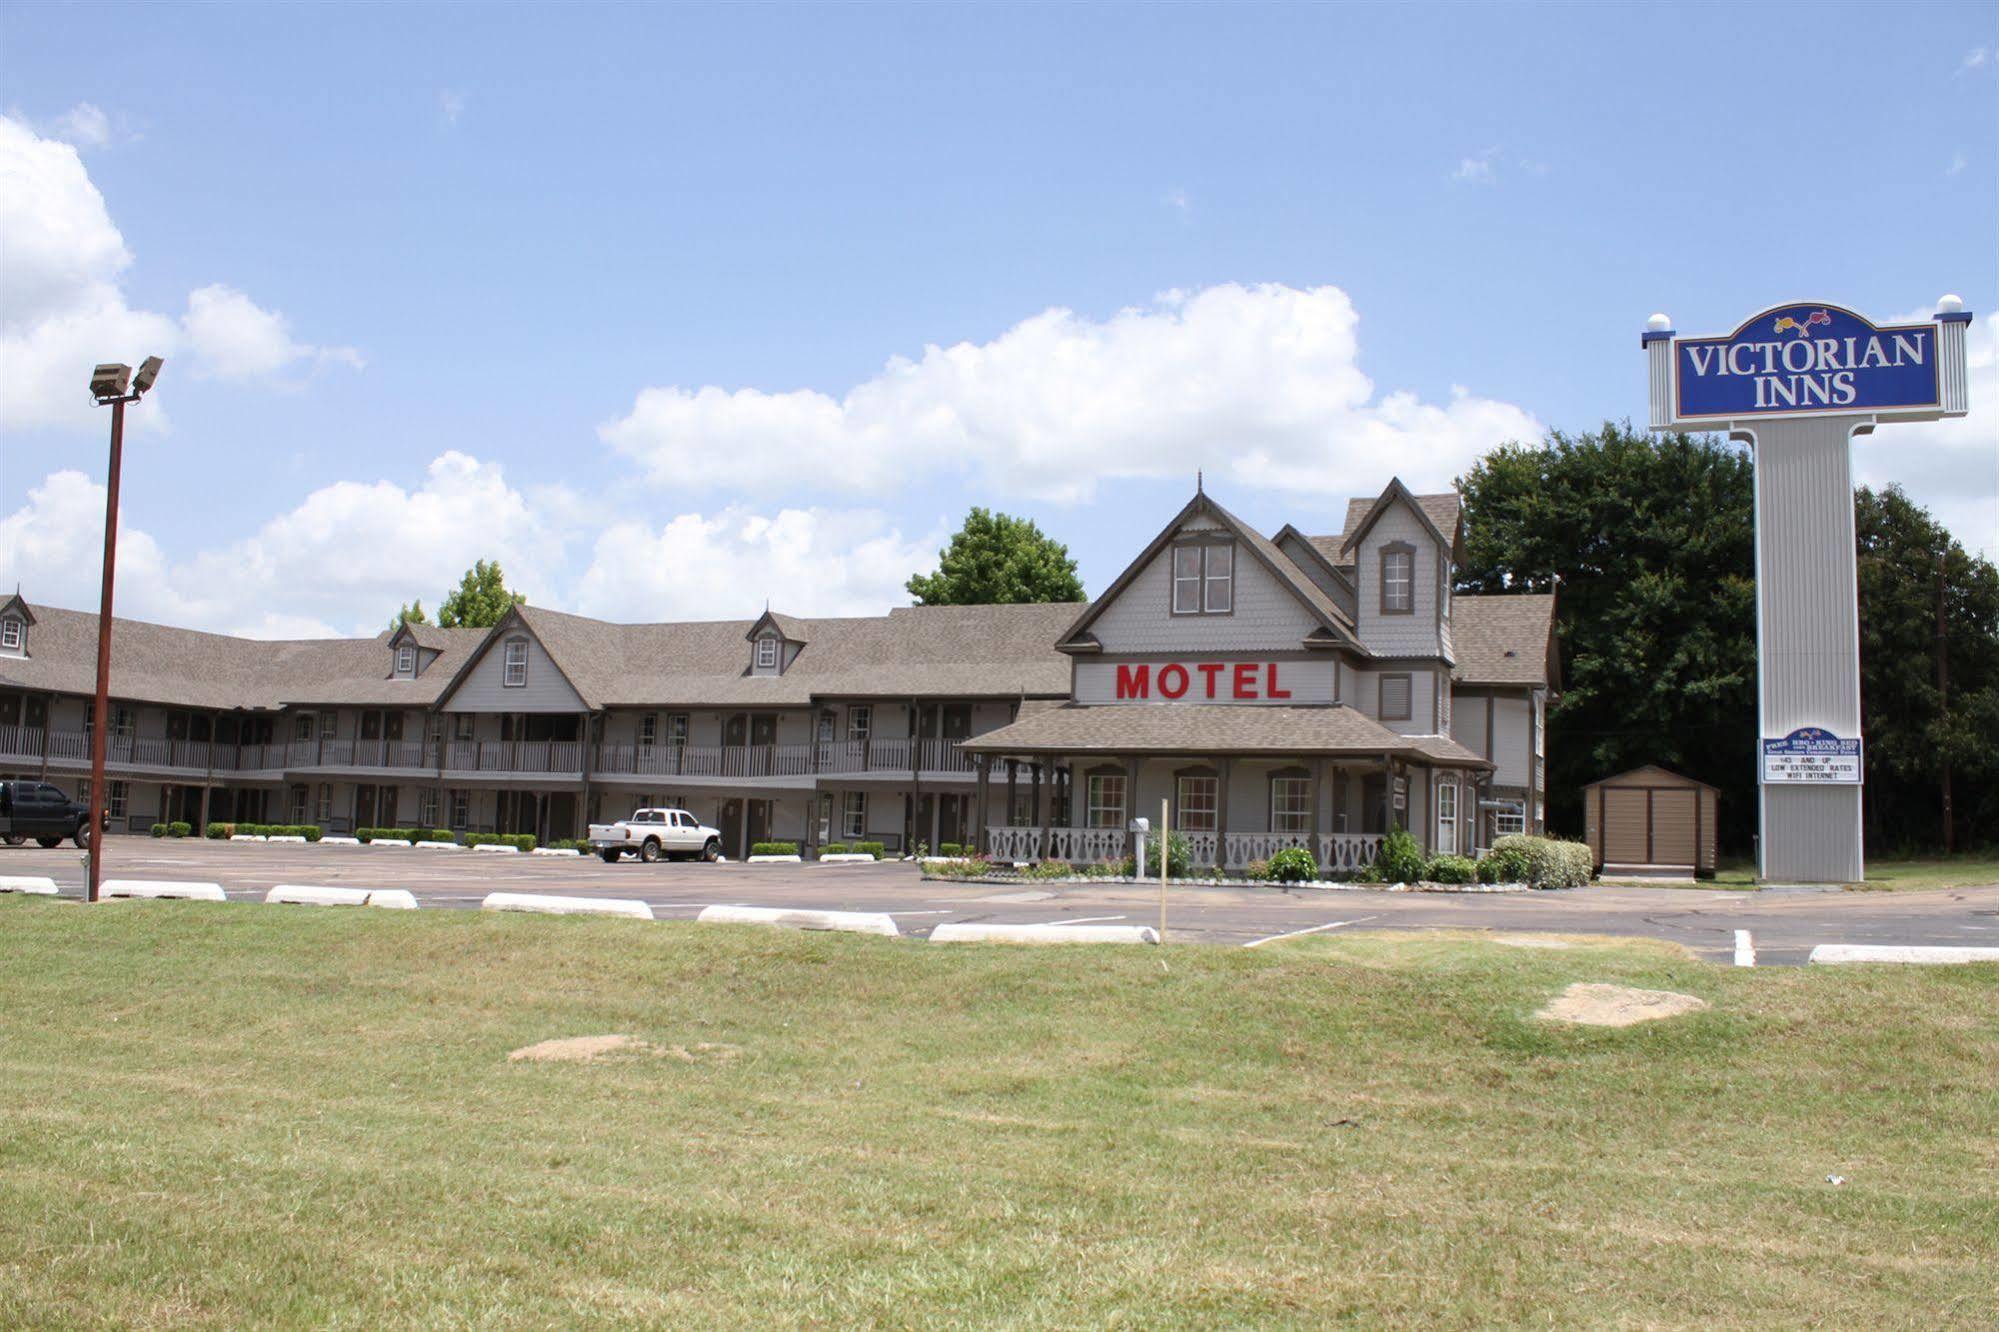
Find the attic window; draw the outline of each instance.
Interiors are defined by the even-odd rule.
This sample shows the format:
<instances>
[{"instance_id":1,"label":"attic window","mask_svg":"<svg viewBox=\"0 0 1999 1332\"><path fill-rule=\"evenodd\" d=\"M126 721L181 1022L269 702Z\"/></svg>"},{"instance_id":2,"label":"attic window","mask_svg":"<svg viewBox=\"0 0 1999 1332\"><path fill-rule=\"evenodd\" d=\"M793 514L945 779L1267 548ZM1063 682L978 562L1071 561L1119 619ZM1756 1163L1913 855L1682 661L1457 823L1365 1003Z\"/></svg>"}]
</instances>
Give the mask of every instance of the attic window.
<instances>
[{"instance_id":1,"label":"attic window","mask_svg":"<svg viewBox=\"0 0 1999 1332\"><path fill-rule=\"evenodd\" d=\"M1230 614L1233 609L1233 544L1225 541L1215 542L1190 542L1174 546L1172 558L1172 611L1173 615Z\"/></svg>"},{"instance_id":2,"label":"attic window","mask_svg":"<svg viewBox=\"0 0 1999 1332\"><path fill-rule=\"evenodd\" d=\"M23 650L25 641L25 623L17 618L9 617L0 620L0 649L12 652Z\"/></svg>"},{"instance_id":3,"label":"attic window","mask_svg":"<svg viewBox=\"0 0 1999 1332\"><path fill-rule=\"evenodd\" d=\"M395 669L398 674L404 674L413 673L415 666L415 648L405 645L397 649L395 661Z\"/></svg>"},{"instance_id":4,"label":"attic window","mask_svg":"<svg viewBox=\"0 0 1999 1332\"><path fill-rule=\"evenodd\" d=\"M1380 614L1413 614L1413 575L1414 551L1412 547L1401 542L1382 548L1381 557Z\"/></svg>"},{"instance_id":5,"label":"attic window","mask_svg":"<svg viewBox=\"0 0 1999 1332\"><path fill-rule=\"evenodd\" d=\"M758 669L772 669L777 666L778 652L778 644L775 638L768 636L762 636L756 642L755 664Z\"/></svg>"},{"instance_id":6,"label":"attic window","mask_svg":"<svg viewBox=\"0 0 1999 1332\"><path fill-rule=\"evenodd\" d=\"M523 637L507 640L505 647L503 687L524 687L527 682L528 643Z\"/></svg>"}]
</instances>

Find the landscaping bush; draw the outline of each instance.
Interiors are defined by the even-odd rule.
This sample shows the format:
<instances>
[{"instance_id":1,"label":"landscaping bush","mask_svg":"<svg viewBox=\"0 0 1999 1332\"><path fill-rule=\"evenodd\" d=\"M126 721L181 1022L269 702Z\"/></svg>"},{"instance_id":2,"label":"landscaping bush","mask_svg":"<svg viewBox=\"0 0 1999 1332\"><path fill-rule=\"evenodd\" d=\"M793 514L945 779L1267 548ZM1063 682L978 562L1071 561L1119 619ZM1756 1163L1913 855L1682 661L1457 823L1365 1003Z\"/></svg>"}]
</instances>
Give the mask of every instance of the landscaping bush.
<instances>
[{"instance_id":1,"label":"landscaping bush","mask_svg":"<svg viewBox=\"0 0 1999 1332\"><path fill-rule=\"evenodd\" d=\"M1186 837L1178 831L1169 831L1164 841L1168 878L1187 878L1193 874L1191 847ZM1105 862L1121 865L1121 872L1125 877L1158 878L1160 863L1160 840L1156 835L1147 838L1145 864L1142 868L1136 865L1134 857L1126 856L1119 862Z\"/></svg>"},{"instance_id":2,"label":"landscaping bush","mask_svg":"<svg viewBox=\"0 0 1999 1332\"><path fill-rule=\"evenodd\" d=\"M1477 875L1477 865L1468 858L1455 855L1441 855L1432 859L1426 868L1425 877L1429 881L1442 884L1469 884L1475 882Z\"/></svg>"},{"instance_id":3,"label":"landscaping bush","mask_svg":"<svg viewBox=\"0 0 1999 1332\"><path fill-rule=\"evenodd\" d=\"M537 838L531 834L466 833L461 840L468 847L475 847L481 845L497 845L512 846L524 854L530 852L537 846Z\"/></svg>"},{"instance_id":4,"label":"landscaping bush","mask_svg":"<svg viewBox=\"0 0 1999 1332\"><path fill-rule=\"evenodd\" d=\"M851 844L851 852L858 854L871 854L877 859L881 859L887 854L885 844L879 841L858 841Z\"/></svg>"},{"instance_id":5,"label":"landscaping bush","mask_svg":"<svg viewBox=\"0 0 1999 1332\"><path fill-rule=\"evenodd\" d=\"M433 829L425 834L425 840L456 842L458 837L454 832L448 829Z\"/></svg>"},{"instance_id":6,"label":"landscaping bush","mask_svg":"<svg viewBox=\"0 0 1999 1332\"><path fill-rule=\"evenodd\" d=\"M168 835L174 838L185 838L192 833L192 823L185 821L174 821L167 825Z\"/></svg>"},{"instance_id":7,"label":"landscaping bush","mask_svg":"<svg viewBox=\"0 0 1999 1332\"><path fill-rule=\"evenodd\" d=\"M1032 865L1025 871L1026 877L1037 879L1049 879L1073 877L1076 873L1076 868L1066 861L1058 859L1045 859Z\"/></svg>"},{"instance_id":8,"label":"landscaping bush","mask_svg":"<svg viewBox=\"0 0 1999 1332\"><path fill-rule=\"evenodd\" d=\"M150 833L153 838L164 838L167 834L167 825L164 823L155 823L150 826Z\"/></svg>"},{"instance_id":9,"label":"landscaping bush","mask_svg":"<svg viewBox=\"0 0 1999 1332\"><path fill-rule=\"evenodd\" d=\"M995 868L993 862L982 856L973 856L937 860L923 867L925 875L949 878L978 878L991 874Z\"/></svg>"},{"instance_id":10,"label":"landscaping bush","mask_svg":"<svg viewBox=\"0 0 1999 1332\"><path fill-rule=\"evenodd\" d=\"M1377 858L1369 868L1372 873L1359 881L1385 883L1413 883L1421 880L1427 867L1425 856L1412 834L1406 828L1391 828L1384 838Z\"/></svg>"},{"instance_id":11,"label":"landscaping bush","mask_svg":"<svg viewBox=\"0 0 1999 1332\"><path fill-rule=\"evenodd\" d=\"M204 834L210 840L226 840L233 835L236 830L236 824L229 822L211 822L206 826Z\"/></svg>"},{"instance_id":12,"label":"landscaping bush","mask_svg":"<svg viewBox=\"0 0 1999 1332\"><path fill-rule=\"evenodd\" d=\"M797 843L789 842L768 841L751 844L750 854L756 856L790 856L799 854Z\"/></svg>"},{"instance_id":13,"label":"landscaping bush","mask_svg":"<svg viewBox=\"0 0 1999 1332\"><path fill-rule=\"evenodd\" d=\"M554 839L542 845L548 849L565 850L574 850L580 852L589 852L594 849L587 839Z\"/></svg>"},{"instance_id":14,"label":"landscaping bush","mask_svg":"<svg viewBox=\"0 0 1999 1332\"><path fill-rule=\"evenodd\" d=\"M1498 839L1480 866L1480 877L1488 882L1523 882L1534 888L1582 887L1588 884L1593 874L1593 855L1586 844L1525 835L1510 835Z\"/></svg>"},{"instance_id":15,"label":"landscaping bush","mask_svg":"<svg viewBox=\"0 0 1999 1332\"><path fill-rule=\"evenodd\" d=\"M848 844L838 842L827 844L820 848L818 855L822 857L827 855L840 854L850 854Z\"/></svg>"},{"instance_id":16,"label":"landscaping bush","mask_svg":"<svg viewBox=\"0 0 1999 1332\"><path fill-rule=\"evenodd\" d=\"M1287 883L1307 882L1317 878L1318 868L1315 858L1309 850L1303 847L1287 847L1276 852L1268 862L1268 875L1275 881Z\"/></svg>"},{"instance_id":17,"label":"landscaping bush","mask_svg":"<svg viewBox=\"0 0 1999 1332\"><path fill-rule=\"evenodd\" d=\"M1261 882L1270 880L1272 876L1271 861L1262 859L1256 859L1249 862L1242 870L1242 877L1251 881Z\"/></svg>"},{"instance_id":18,"label":"landscaping bush","mask_svg":"<svg viewBox=\"0 0 1999 1332\"><path fill-rule=\"evenodd\" d=\"M975 853L975 848L971 848L962 844L945 842L939 845L936 854L948 858L959 858Z\"/></svg>"}]
</instances>

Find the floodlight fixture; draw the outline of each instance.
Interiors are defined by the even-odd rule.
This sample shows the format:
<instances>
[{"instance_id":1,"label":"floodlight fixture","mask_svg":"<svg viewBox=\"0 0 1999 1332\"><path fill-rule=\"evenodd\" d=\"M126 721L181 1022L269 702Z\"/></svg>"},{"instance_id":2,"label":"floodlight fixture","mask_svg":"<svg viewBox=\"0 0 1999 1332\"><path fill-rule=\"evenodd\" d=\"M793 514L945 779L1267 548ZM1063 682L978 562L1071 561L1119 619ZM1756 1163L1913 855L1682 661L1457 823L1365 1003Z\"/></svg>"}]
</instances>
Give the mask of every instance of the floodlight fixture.
<instances>
[{"instance_id":1,"label":"floodlight fixture","mask_svg":"<svg viewBox=\"0 0 1999 1332\"><path fill-rule=\"evenodd\" d=\"M132 371L129 366L121 363L99 363L93 371L90 383L90 390L95 400L101 404L127 396L128 385Z\"/></svg>"},{"instance_id":2,"label":"floodlight fixture","mask_svg":"<svg viewBox=\"0 0 1999 1332\"><path fill-rule=\"evenodd\" d=\"M156 380L163 363L163 358L156 356L149 356L142 363L137 372L131 388L135 394L142 394L150 390Z\"/></svg>"}]
</instances>

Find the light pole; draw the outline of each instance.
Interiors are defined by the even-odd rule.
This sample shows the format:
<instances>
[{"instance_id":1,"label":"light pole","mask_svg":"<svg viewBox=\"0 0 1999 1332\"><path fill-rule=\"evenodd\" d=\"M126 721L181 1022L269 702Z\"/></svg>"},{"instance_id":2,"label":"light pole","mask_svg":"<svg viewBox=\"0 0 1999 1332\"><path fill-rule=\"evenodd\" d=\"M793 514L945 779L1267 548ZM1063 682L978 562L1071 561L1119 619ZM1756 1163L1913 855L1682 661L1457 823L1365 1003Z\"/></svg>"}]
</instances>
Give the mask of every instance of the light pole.
<instances>
[{"instance_id":1,"label":"light pole","mask_svg":"<svg viewBox=\"0 0 1999 1332\"><path fill-rule=\"evenodd\" d=\"M164 360L154 355L144 360L135 378L127 365L116 363L99 364L92 374L90 389L95 403L112 407L96 675L91 750L91 785L86 816L88 860L86 900L93 903L99 900L102 840L109 814L104 775L105 766L116 541L124 412L126 404L138 401L153 386Z\"/></svg>"}]
</instances>

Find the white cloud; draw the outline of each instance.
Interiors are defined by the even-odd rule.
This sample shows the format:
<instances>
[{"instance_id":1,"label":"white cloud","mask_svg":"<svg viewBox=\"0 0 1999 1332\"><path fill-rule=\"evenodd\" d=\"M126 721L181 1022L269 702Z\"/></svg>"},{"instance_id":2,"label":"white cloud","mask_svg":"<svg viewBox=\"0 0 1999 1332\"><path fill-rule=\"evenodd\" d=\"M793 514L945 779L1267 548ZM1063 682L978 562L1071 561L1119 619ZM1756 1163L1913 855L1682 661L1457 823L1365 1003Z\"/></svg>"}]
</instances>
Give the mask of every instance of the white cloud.
<instances>
[{"instance_id":1,"label":"white cloud","mask_svg":"<svg viewBox=\"0 0 1999 1332\"><path fill-rule=\"evenodd\" d=\"M1411 484L1444 485L1483 451L1509 438L1537 438L1542 426L1521 408L1458 391L1444 404L1429 404L1404 391L1381 397L1358 365L1357 313L1343 290L1329 286L1302 290L1274 284L1173 292L1099 322L1056 307L1035 315L986 343L926 348L919 360L892 358L881 373L836 398L816 391L662 387L642 389L628 414L599 428L607 444L643 464L653 481L676 488L874 489L883 479L962 470L978 490L1075 503L1092 498L1100 485L1135 478L1191 477L1197 469L1243 483L1343 495L1356 477L1400 473Z\"/></svg>"},{"instance_id":2,"label":"white cloud","mask_svg":"<svg viewBox=\"0 0 1999 1332\"><path fill-rule=\"evenodd\" d=\"M57 119L52 128L56 137L78 146L103 147L110 141L111 129L109 118L104 111L92 103L84 102L72 108Z\"/></svg>"},{"instance_id":3,"label":"white cloud","mask_svg":"<svg viewBox=\"0 0 1999 1332\"><path fill-rule=\"evenodd\" d=\"M133 259L74 145L40 135L19 119L0 115L0 308L0 429L55 425L97 428L85 387L89 368L98 362L193 351L197 364L224 378L274 374L303 360L359 362L351 349L314 347L292 342L282 315L261 309L239 292L219 284L192 292L185 321L129 306L119 279ZM139 413L136 427L158 427L160 412Z\"/></svg>"},{"instance_id":4,"label":"white cloud","mask_svg":"<svg viewBox=\"0 0 1999 1332\"><path fill-rule=\"evenodd\" d=\"M456 126L465 108L465 98L463 94L452 90L442 90L438 95L439 112L444 124L449 127Z\"/></svg>"},{"instance_id":5,"label":"white cloud","mask_svg":"<svg viewBox=\"0 0 1999 1332\"><path fill-rule=\"evenodd\" d=\"M1999 312L1972 322L1966 340L1971 412L1966 417L1929 423L1888 424L1854 442L1855 483L1878 488L1895 482L1943 523L1968 550L1999 561ZM1889 323L1917 322L1934 318L1933 307L1893 317Z\"/></svg>"},{"instance_id":6,"label":"white cloud","mask_svg":"<svg viewBox=\"0 0 1999 1332\"><path fill-rule=\"evenodd\" d=\"M1190 197L1184 189L1175 188L1167 192L1163 200L1184 218L1191 217L1192 206Z\"/></svg>"},{"instance_id":7,"label":"white cloud","mask_svg":"<svg viewBox=\"0 0 1999 1332\"><path fill-rule=\"evenodd\" d=\"M1953 153L1950 161L1944 173L1947 177L1953 177L1962 173L1969 164L1965 154L1961 150Z\"/></svg>"},{"instance_id":8,"label":"white cloud","mask_svg":"<svg viewBox=\"0 0 1999 1332\"><path fill-rule=\"evenodd\" d=\"M507 484L500 466L449 451L431 462L423 484L409 491L391 482L339 482L314 491L294 508L268 521L248 538L170 562L151 535L120 518L117 607L122 614L187 626L266 637L374 632L403 602L421 596L430 607L479 558L499 558L512 585L542 604L555 604L565 533ZM19 582L30 598L84 609L96 606L102 537L104 487L79 472L63 470L29 491L26 504L0 521L0 582Z\"/></svg>"},{"instance_id":9,"label":"white cloud","mask_svg":"<svg viewBox=\"0 0 1999 1332\"><path fill-rule=\"evenodd\" d=\"M1451 177L1457 181L1476 184L1494 184L1496 177L1493 161L1498 152L1498 148L1490 148L1481 153L1461 158Z\"/></svg>"},{"instance_id":10,"label":"white cloud","mask_svg":"<svg viewBox=\"0 0 1999 1332\"><path fill-rule=\"evenodd\" d=\"M1965 73L1985 66L1992 57L1993 53L1992 48L1980 47L1974 47L1967 52L1960 65L1958 72Z\"/></svg>"},{"instance_id":11,"label":"white cloud","mask_svg":"<svg viewBox=\"0 0 1999 1332\"><path fill-rule=\"evenodd\" d=\"M640 522L622 522L602 531L577 590L577 611L616 620L712 619L754 616L768 602L776 609L814 616L877 614L910 600L903 584L912 574L933 570L947 534L942 526L918 540L907 540L878 512L870 510L785 509L767 516L734 505L712 515L682 514L657 529Z\"/></svg>"}]
</instances>

